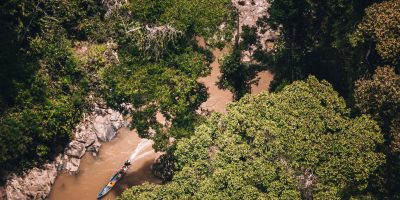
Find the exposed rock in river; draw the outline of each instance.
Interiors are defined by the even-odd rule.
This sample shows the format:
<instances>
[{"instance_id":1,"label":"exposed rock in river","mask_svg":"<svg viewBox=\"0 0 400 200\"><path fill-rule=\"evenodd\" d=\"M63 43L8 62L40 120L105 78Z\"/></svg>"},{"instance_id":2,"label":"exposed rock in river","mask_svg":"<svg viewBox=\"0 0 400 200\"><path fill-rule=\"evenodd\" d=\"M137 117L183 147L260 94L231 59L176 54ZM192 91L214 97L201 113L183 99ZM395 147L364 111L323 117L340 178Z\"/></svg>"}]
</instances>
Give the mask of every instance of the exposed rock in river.
<instances>
[{"instance_id":1,"label":"exposed rock in river","mask_svg":"<svg viewBox=\"0 0 400 200\"><path fill-rule=\"evenodd\" d=\"M79 141L73 140L65 150L65 155L72 157L79 158L81 158L85 153L86 152L85 143L77 142Z\"/></svg>"},{"instance_id":2,"label":"exposed rock in river","mask_svg":"<svg viewBox=\"0 0 400 200\"><path fill-rule=\"evenodd\" d=\"M71 173L77 173L79 168L80 163L80 159L84 155L86 151L92 152L94 156L98 153L101 145L99 141L105 142L109 141L116 136L118 129L127 126L129 123L123 118L122 114L114 110L105 108L95 105L92 113L85 115L83 121L76 127L75 136L75 140L72 141L65 150L63 155L59 156L56 161L59 170L63 170L67 171Z\"/></svg>"},{"instance_id":3,"label":"exposed rock in river","mask_svg":"<svg viewBox=\"0 0 400 200\"><path fill-rule=\"evenodd\" d=\"M12 200L39 199L45 199L50 192L51 186L54 182L58 174L58 171L66 171L70 173L78 173L80 163L80 159L84 156L85 152L90 152L94 155L97 155L101 145L99 141L105 142L109 141L116 136L118 128L126 127L129 123L123 118L122 114L117 111L95 105L92 112L84 115L83 119L75 128L74 138L64 150L64 153L58 156L52 163L46 164L41 168L34 168L26 172L21 177L14 174L9 176L5 187L6 199Z\"/></svg>"}]
</instances>

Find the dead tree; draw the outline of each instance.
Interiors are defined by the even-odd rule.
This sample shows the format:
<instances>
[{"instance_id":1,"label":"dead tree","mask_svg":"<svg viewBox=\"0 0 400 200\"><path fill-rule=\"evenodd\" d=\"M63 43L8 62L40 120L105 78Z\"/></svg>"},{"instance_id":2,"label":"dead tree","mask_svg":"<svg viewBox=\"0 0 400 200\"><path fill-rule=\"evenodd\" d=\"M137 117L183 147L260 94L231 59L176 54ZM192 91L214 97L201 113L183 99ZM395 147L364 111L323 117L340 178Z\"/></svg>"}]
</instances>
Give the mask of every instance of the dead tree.
<instances>
[{"instance_id":1,"label":"dead tree","mask_svg":"<svg viewBox=\"0 0 400 200\"><path fill-rule=\"evenodd\" d=\"M312 200L313 198L313 186L315 185L316 181L316 177L313 173L311 169L306 169L304 173L303 174L299 176L299 187L301 194L302 199L307 200Z\"/></svg>"},{"instance_id":2,"label":"dead tree","mask_svg":"<svg viewBox=\"0 0 400 200\"><path fill-rule=\"evenodd\" d=\"M173 42L182 35L182 32L176 29L169 25L155 26L145 25L143 26L135 27L127 31L128 34L132 34L135 40L137 47L144 57L150 56L158 60L161 56L165 48L168 43Z\"/></svg>"}]
</instances>

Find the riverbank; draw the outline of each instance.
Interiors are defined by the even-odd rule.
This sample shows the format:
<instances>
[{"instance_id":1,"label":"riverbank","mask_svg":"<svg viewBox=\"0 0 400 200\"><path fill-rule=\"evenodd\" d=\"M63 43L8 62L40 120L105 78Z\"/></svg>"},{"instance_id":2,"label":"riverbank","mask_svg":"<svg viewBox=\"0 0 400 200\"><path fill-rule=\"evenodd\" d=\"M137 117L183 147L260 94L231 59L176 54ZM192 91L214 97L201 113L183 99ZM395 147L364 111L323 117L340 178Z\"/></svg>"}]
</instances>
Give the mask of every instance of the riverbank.
<instances>
[{"instance_id":1,"label":"riverbank","mask_svg":"<svg viewBox=\"0 0 400 200\"><path fill-rule=\"evenodd\" d=\"M112 140L116 135L119 129L128 125L128 121L123 118L122 114L114 110L106 108L103 105L95 104L91 112L84 114L82 121L76 126L74 133L74 138L64 150L61 154L56 157L53 162L48 163L40 167L41 168L36 167L29 170L20 175L12 174L8 175L7 181L3 190L3 196L10 200L16 199L20 200L29 199L43 199L47 197L50 192L58 174L64 172L72 174L77 174L79 171L82 157L88 152L93 155L97 155L101 146L101 142L106 142Z\"/></svg>"},{"instance_id":2,"label":"riverbank","mask_svg":"<svg viewBox=\"0 0 400 200\"><path fill-rule=\"evenodd\" d=\"M117 169L121 167L125 160L128 159L141 140L135 131L131 131L127 128L122 128L114 139L107 143L103 143L102 148L98 155L99 156L86 155L82 158L80 167L79 174L73 175L67 173L63 173L58 176L52 188L52 190L48 198L51 199L63 200L78 199L95 199L98 193L108 182ZM106 197L106 199L114 199L124 191L127 188L132 186L141 184L145 182L160 183L160 180L153 176L151 170L151 166L161 153L155 153L151 146L150 142L138 155L137 159L133 162L131 167L123 178ZM145 154L145 156L140 157Z\"/></svg>"}]
</instances>

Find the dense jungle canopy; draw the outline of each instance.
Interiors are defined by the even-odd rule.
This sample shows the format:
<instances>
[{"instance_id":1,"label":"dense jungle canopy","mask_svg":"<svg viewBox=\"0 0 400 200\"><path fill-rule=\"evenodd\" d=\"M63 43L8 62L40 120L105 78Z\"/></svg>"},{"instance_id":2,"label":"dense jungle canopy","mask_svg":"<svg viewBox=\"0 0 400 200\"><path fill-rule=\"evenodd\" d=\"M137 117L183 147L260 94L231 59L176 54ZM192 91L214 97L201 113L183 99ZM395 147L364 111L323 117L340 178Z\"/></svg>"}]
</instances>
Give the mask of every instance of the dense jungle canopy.
<instances>
[{"instance_id":1,"label":"dense jungle canopy","mask_svg":"<svg viewBox=\"0 0 400 200\"><path fill-rule=\"evenodd\" d=\"M155 140L154 149L165 152L155 168L163 180L161 185L147 184L127 189L120 199L391 199L400 199L400 47L400 0L324 0L270 0L268 8L252 27L247 26L239 27L241 14L235 5L256 5L255 1L204 0L4 0L0 2L0 169L1 183L8 172L21 172L53 160L73 138L73 132L85 113L90 112L95 104L101 104L119 111L131 120L130 128L136 130L141 137ZM226 114L214 113L206 115L199 113L200 105L209 98L206 86L197 80L210 74L210 65L213 59L212 49L229 49L221 62L221 74L217 85L232 92L235 102L229 106ZM258 72L269 70L275 75L268 93L250 96L251 86ZM273 43L272 48L265 50L261 34L268 31L274 31L277 37L266 41ZM244 62L245 51L251 51L251 62ZM162 114L168 123L164 124L157 121L157 114ZM198 38L205 39L206 46L199 45Z\"/></svg>"}]
</instances>

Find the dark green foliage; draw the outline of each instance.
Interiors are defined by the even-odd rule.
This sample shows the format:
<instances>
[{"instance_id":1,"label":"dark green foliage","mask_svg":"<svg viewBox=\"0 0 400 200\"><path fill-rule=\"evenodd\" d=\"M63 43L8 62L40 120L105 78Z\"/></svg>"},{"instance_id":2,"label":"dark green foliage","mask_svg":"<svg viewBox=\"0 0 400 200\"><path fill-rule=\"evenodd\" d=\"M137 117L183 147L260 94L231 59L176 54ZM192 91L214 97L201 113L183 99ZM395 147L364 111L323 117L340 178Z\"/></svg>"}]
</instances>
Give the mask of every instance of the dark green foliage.
<instances>
[{"instance_id":1,"label":"dark green foliage","mask_svg":"<svg viewBox=\"0 0 400 200\"><path fill-rule=\"evenodd\" d=\"M398 1L362 0L349 1L339 0L274 0L269 10L270 18L261 19L257 25L275 28L282 36L276 43L276 49L268 53L258 51L253 55L260 65L242 63L242 51L255 47L261 49L256 27L242 27L243 32L223 61L219 86L232 91L237 102L230 105L226 115L213 114L204 122L197 110L208 97L205 86L196 81L210 72L211 52L197 44L196 37L204 37L209 45L221 46L232 39L233 18L237 16L229 0L131 0L112 11L99 0L30 0L24 1L4 0L0 4L0 172L26 169L52 159L71 139L73 130L90 103L100 97L105 99L110 106L124 112L132 119L131 127L137 130L141 137L154 139L154 149L167 151L154 166L155 173L164 180L165 185L145 185L126 190L121 199L311 199L398 198L400 161L399 79L393 68L379 68L371 80L362 80L356 83L355 107L364 115L353 118L344 101L325 80L321 82L312 76L304 81L297 81L311 74L331 82L335 88L349 100L355 80L366 72L371 72L378 64L387 63L399 67ZM277 93L246 96L258 71L269 69L275 73L275 80L272 86ZM165 124L159 121L161 114L165 119Z\"/></svg>"},{"instance_id":2,"label":"dark green foliage","mask_svg":"<svg viewBox=\"0 0 400 200\"><path fill-rule=\"evenodd\" d=\"M155 162L152 168L154 174L161 179L164 183L172 180L175 170L175 163L176 161L174 157L171 153L166 154L162 155L161 155L159 159L157 159L156 164Z\"/></svg>"},{"instance_id":3,"label":"dark green foliage","mask_svg":"<svg viewBox=\"0 0 400 200\"><path fill-rule=\"evenodd\" d=\"M257 43L259 38L257 34L257 27L255 27L243 26L242 29L241 38L242 40L239 45L241 46L239 47L241 50L245 50L249 48L252 45L257 45Z\"/></svg>"},{"instance_id":4,"label":"dark green foliage","mask_svg":"<svg viewBox=\"0 0 400 200\"><path fill-rule=\"evenodd\" d=\"M377 53L384 61L399 68L400 66L399 61L400 55L400 38L399 34L400 28L400 5L398 0L391 0L387 1L383 1L382 3L377 3L371 6L366 9L366 13L361 23L358 25L357 30L353 37L351 39L355 46L357 46L357 43L369 43L375 44Z\"/></svg>"},{"instance_id":5,"label":"dark green foliage","mask_svg":"<svg viewBox=\"0 0 400 200\"><path fill-rule=\"evenodd\" d=\"M129 2L131 3L130 9L132 12L132 17L137 20L146 23L150 23L154 24L159 23L163 14L168 7L174 6L172 1L170 0L133 0Z\"/></svg>"},{"instance_id":6,"label":"dark green foliage","mask_svg":"<svg viewBox=\"0 0 400 200\"><path fill-rule=\"evenodd\" d=\"M266 55L273 58L261 58L275 74L275 81L272 85L272 90L283 81L292 81L304 78L311 73L319 78L328 80L341 94L348 98L352 91L353 82L364 72L373 69L372 65L379 61L373 48L373 44L367 44L361 45L356 48L350 44L349 38L355 30L356 25L360 22L364 14L364 9L376 1L372 0L364 1L366 0L347 1L339 0L317 1L295 0L275 0L271 5L268 11L271 16L260 21L260 25L269 25L273 28L281 31L281 39L278 43L276 51L271 55Z\"/></svg>"},{"instance_id":7,"label":"dark green foliage","mask_svg":"<svg viewBox=\"0 0 400 200\"><path fill-rule=\"evenodd\" d=\"M72 46L72 39L88 39L92 37L88 27L83 23L98 23L104 10L98 1L15 1L7 0L0 3L0 24L1 28L0 35L0 147L0 174L5 170L17 170L29 167L44 162L49 159L67 143L72 136L72 130L77 122L81 119L81 115L84 110L85 96L87 89L85 82L87 74L79 67L79 63L73 53Z\"/></svg>"},{"instance_id":8,"label":"dark green foliage","mask_svg":"<svg viewBox=\"0 0 400 200\"><path fill-rule=\"evenodd\" d=\"M256 27L243 26L242 28L241 41L237 44L234 45L231 51L228 55L224 57L220 69L222 74L217 84L221 88L230 90L233 94L235 100L238 100L246 94L250 92L251 86L256 80L254 80L257 74L261 69L260 65L256 64L251 64L242 62L242 51L247 50L253 45L257 45L258 36Z\"/></svg>"},{"instance_id":9,"label":"dark green foliage","mask_svg":"<svg viewBox=\"0 0 400 200\"><path fill-rule=\"evenodd\" d=\"M378 150L386 155L386 163L379 168L375 174L371 176L370 187L371 192L381 199L396 199L400 198L400 191L397 189L400 188L400 131L399 127L400 117L400 76L396 74L394 68L386 66L387 67L379 67L375 72L371 79L363 79L356 82L355 95L356 108L363 114L369 114L378 122L382 129L382 134L385 139L385 143Z\"/></svg>"},{"instance_id":10,"label":"dark green foliage","mask_svg":"<svg viewBox=\"0 0 400 200\"><path fill-rule=\"evenodd\" d=\"M313 199L348 199L352 196L357 197L358 193L366 188L369 175L384 161L383 155L374 151L377 145L383 142L378 125L370 117L366 116L351 118L343 98L339 97L330 84L325 81L320 82L313 76L304 81L298 81L286 87L279 93L263 94L256 96L245 96L239 101L229 106L226 115L212 114L206 122L197 127L195 133L192 137L178 141L174 155L177 161L175 166L177 170L171 182L164 185L148 185L137 186L125 191L122 196L121 200L142 199L298 199L302 198Z\"/></svg>"},{"instance_id":11,"label":"dark green foliage","mask_svg":"<svg viewBox=\"0 0 400 200\"><path fill-rule=\"evenodd\" d=\"M238 100L251 90L251 86L252 80L256 77L257 69L256 65L252 65L246 64L241 62L241 52L238 48L234 48L231 53L224 57L223 63L221 65L220 69L222 74L219 79L218 86L221 88L230 90L233 94L235 100Z\"/></svg>"},{"instance_id":12,"label":"dark green foliage","mask_svg":"<svg viewBox=\"0 0 400 200\"><path fill-rule=\"evenodd\" d=\"M154 148L158 150L166 150L170 136L178 139L190 135L199 116L196 112L202 102L207 99L207 92L205 87L197 82L198 78L209 73L209 64L212 58L209 51L199 47L190 33L176 31L171 27L161 25L157 27L143 25L144 28L138 28L136 32L123 33L119 37L119 54L122 62L117 66L110 66L105 69L102 79L106 86L104 93L105 98L109 105L124 112L133 118L131 127L137 130L141 137L150 138L155 141ZM168 124L161 124L156 120L157 112L165 117ZM154 33L147 29L156 30L159 29L170 32L165 34L161 31Z\"/></svg>"},{"instance_id":13,"label":"dark green foliage","mask_svg":"<svg viewBox=\"0 0 400 200\"><path fill-rule=\"evenodd\" d=\"M149 66L128 66L124 67L118 66L107 70L105 81L112 93L108 96L106 96L106 100L115 107L128 111L132 118L132 128L136 129L142 138L152 138L156 141L155 148L161 150L166 147L169 137L180 138L189 135L193 128L193 124L196 120L196 111L202 102L204 102L207 98L206 88L201 84L197 83L196 79L191 78L178 70L171 69L167 67L159 65L153 65ZM156 121L156 116L157 112L162 113L171 124L169 133L164 131L161 124ZM129 103L133 107L128 109L121 107L123 103ZM156 131L154 136L151 130Z\"/></svg>"}]
</instances>

